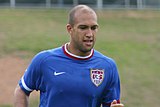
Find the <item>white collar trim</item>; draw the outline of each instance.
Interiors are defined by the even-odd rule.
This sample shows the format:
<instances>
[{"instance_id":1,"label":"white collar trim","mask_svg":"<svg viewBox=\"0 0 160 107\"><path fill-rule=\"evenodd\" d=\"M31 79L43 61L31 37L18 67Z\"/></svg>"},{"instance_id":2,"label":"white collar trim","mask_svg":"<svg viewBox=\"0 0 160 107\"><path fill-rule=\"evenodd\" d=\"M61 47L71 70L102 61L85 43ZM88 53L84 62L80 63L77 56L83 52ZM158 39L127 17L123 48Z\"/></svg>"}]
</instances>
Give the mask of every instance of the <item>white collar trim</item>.
<instances>
[{"instance_id":1,"label":"white collar trim","mask_svg":"<svg viewBox=\"0 0 160 107\"><path fill-rule=\"evenodd\" d=\"M70 43L66 43L64 46L64 49L66 53L73 57L81 59L86 59L90 58L93 54L94 49L93 48L88 56L84 56L84 57L76 55L71 53L67 50L67 45Z\"/></svg>"}]
</instances>

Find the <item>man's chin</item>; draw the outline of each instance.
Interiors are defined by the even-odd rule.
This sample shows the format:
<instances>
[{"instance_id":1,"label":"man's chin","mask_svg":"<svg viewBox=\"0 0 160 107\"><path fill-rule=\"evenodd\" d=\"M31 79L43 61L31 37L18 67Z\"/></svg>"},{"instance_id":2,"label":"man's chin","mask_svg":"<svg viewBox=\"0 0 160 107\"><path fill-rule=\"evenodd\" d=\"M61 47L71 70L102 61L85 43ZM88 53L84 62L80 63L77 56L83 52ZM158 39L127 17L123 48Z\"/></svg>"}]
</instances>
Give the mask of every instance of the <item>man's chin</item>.
<instances>
[{"instance_id":1,"label":"man's chin","mask_svg":"<svg viewBox=\"0 0 160 107\"><path fill-rule=\"evenodd\" d=\"M87 53L92 52L90 51L94 48L92 47L88 47L82 50L83 53Z\"/></svg>"}]
</instances>

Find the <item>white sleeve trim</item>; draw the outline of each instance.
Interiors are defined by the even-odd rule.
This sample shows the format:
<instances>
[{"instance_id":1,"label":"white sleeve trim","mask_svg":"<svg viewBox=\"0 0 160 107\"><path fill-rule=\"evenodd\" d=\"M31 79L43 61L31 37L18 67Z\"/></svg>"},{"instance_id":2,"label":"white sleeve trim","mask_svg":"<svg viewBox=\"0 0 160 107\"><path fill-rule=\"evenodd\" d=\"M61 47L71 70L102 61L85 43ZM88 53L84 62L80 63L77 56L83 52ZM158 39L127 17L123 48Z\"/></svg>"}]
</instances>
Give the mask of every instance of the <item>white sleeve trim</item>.
<instances>
[{"instance_id":1,"label":"white sleeve trim","mask_svg":"<svg viewBox=\"0 0 160 107\"><path fill-rule=\"evenodd\" d=\"M28 87L27 86L24 81L24 78L22 76L22 84L24 88L28 91L34 91Z\"/></svg>"}]
</instances>

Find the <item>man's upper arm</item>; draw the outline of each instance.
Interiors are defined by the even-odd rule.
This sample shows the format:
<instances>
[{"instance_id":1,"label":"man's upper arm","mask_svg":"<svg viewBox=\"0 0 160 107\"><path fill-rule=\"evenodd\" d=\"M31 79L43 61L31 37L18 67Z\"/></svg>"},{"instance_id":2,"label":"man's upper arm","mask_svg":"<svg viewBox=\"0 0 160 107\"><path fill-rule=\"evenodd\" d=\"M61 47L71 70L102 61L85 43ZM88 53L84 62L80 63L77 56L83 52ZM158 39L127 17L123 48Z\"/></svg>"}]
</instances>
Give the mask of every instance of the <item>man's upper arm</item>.
<instances>
[{"instance_id":1,"label":"man's upper arm","mask_svg":"<svg viewBox=\"0 0 160 107\"><path fill-rule=\"evenodd\" d=\"M18 84L17 86L14 93L14 106L17 107L27 107L28 105L28 100L29 96L25 94L25 93Z\"/></svg>"},{"instance_id":2,"label":"man's upper arm","mask_svg":"<svg viewBox=\"0 0 160 107\"><path fill-rule=\"evenodd\" d=\"M101 107L110 107L110 105L113 100L118 100L116 101L120 102L120 80L118 70L116 64L114 60L110 60L110 65L111 65L109 70L110 76L109 78L111 79L109 80L110 82L108 86L106 87L103 98L103 102L102 104L103 106Z\"/></svg>"}]
</instances>

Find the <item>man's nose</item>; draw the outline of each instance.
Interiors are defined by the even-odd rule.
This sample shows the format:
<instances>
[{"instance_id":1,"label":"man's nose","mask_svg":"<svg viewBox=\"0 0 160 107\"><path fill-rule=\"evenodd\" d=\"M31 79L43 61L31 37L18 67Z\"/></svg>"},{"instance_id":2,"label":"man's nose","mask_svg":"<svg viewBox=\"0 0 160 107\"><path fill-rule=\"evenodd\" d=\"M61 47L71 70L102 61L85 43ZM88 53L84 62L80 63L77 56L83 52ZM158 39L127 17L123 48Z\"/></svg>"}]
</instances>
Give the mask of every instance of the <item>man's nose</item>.
<instances>
[{"instance_id":1,"label":"man's nose","mask_svg":"<svg viewBox=\"0 0 160 107\"><path fill-rule=\"evenodd\" d=\"M93 33L91 28L90 27L87 31L86 36L89 37L93 36Z\"/></svg>"}]
</instances>

